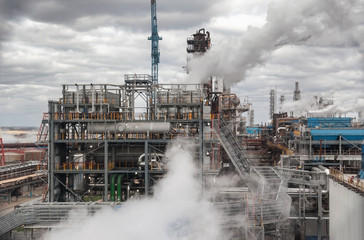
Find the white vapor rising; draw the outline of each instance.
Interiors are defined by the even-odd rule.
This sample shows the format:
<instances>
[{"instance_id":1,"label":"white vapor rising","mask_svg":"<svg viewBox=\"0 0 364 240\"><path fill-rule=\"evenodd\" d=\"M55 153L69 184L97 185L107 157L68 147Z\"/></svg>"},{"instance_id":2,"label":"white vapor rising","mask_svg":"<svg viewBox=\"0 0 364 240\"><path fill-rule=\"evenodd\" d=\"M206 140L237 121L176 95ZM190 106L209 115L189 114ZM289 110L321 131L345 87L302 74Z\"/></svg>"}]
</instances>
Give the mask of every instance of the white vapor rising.
<instances>
[{"instance_id":1,"label":"white vapor rising","mask_svg":"<svg viewBox=\"0 0 364 240\"><path fill-rule=\"evenodd\" d=\"M223 239L216 213L211 207L211 203L201 199L201 184L196 177L197 175L197 169L193 162L192 147L185 141L178 140L171 145L166 154L168 162L168 174L157 185L154 189L154 196L151 198L126 202L120 209L116 210L103 211L81 222L75 223L74 228L55 230L51 231L45 238L54 240L61 239L73 240L74 239L86 239L90 240L107 239L170 240L197 239L195 240L216 239Z\"/></svg>"},{"instance_id":2,"label":"white vapor rising","mask_svg":"<svg viewBox=\"0 0 364 240\"><path fill-rule=\"evenodd\" d=\"M273 51L285 45L303 44L315 46L332 47L356 47L363 57L364 53L364 0L316 0L294 1L285 0L275 2L270 5L268 11L266 24L262 28L253 27L249 27L242 37L234 38L230 38L218 45L214 45L211 50L204 55L200 57L192 59L189 65L191 75L191 79L195 80L203 81L210 76L218 76L223 77L228 87L239 82L245 78L248 71L258 66L263 65Z\"/></svg>"},{"instance_id":3,"label":"white vapor rising","mask_svg":"<svg viewBox=\"0 0 364 240\"><path fill-rule=\"evenodd\" d=\"M308 94L299 101L286 102L280 107L280 112L284 112L293 113L295 117L342 117L342 116L350 113L354 114L355 113L364 112L364 98L359 97L354 100L350 101L343 99L335 98L335 94L332 94L332 98L325 96L321 96L317 98ZM333 99L333 104L321 105L318 102L321 97L323 98L323 104Z\"/></svg>"}]
</instances>

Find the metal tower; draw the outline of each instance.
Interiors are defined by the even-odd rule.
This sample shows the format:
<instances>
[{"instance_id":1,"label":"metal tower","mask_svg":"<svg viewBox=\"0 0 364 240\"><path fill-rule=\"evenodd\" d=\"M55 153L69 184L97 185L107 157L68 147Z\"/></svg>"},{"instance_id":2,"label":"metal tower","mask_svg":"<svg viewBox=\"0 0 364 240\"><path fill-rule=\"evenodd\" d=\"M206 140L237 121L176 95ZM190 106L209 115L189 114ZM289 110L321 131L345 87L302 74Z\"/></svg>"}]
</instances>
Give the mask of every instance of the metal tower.
<instances>
[{"instance_id":1,"label":"metal tower","mask_svg":"<svg viewBox=\"0 0 364 240\"><path fill-rule=\"evenodd\" d=\"M270 119L273 119L273 116L275 112L275 90L273 89L271 89L270 94Z\"/></svg>"},{"instance_id":2,"label":"metal tower","mask_svg":"<svg viewBox=\"0 0 364 240\"><path fill-rule=\"evenodd\" d=\"M152 35L147 39L152 41L151 42L151 72L153 84L158 84L158 63L160 62L159 41L163 39L158 35L157 21L156 4L156 0L151 0L151 27Z\"/></svg>"},{"instance_id":3,"label":"metal tower","mask_svg":"<svg viewBox=\"0 0 364 240\"><path fill-rule=\"evenodd\" d=\"M293 101L297 101L301 100L301 94L299 88L299 82L295 82L295 88L293 97Z\"/></svg>"}]
</instances>

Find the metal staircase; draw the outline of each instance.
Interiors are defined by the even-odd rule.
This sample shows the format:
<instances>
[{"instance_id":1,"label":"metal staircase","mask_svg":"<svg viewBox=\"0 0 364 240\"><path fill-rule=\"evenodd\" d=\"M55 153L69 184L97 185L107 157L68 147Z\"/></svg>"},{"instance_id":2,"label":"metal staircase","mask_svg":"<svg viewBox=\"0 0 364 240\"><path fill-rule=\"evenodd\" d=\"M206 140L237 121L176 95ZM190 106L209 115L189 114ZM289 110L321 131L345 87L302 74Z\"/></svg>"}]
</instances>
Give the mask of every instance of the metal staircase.
<instances>
[{"instance_id":1,"label":"metal staircase","mask_svg":"<svg viewBox=\"0 0 364 240\"><path fill-rule=\"evenodd\" d=\"M273 167L264 167L252 166L250 162L245 155L242 146L237 140L229 125L222 116L214 122L214 131L218 134L220 141L231 161L234 165L237 171L242 178L248 180L248 184L250 192L244 195L240 193L231 193L221 198L219 203L214 204L226 217L222 219L223 225L238 228L242 221L239 217L245 216L244 220L247 238L251 238L264 239L264 225L276 223L288 219L291 205L291 199L287 192L287 182L282 179L280 172Z\"/></svg>"},{"instance_id":2,"label":"metal staircase","mask_svg":"<svg viewBox=\"0 0 364 240\"><path fill-rule=\"evenodd\" d=\"M48 124L48 113L44 113L43 116L42 121L37 134L37 143L47 143L48 137L48 133L49 129Z\"/></svg>"},{"instance_id":3,"label":"metal staircase","mask_svg":"<svg viewBox=\"0 0 364 240\"><path fill-rule=\"evenodd\" d=\"M0 236L22 225L23 224L23 220L24 218L21 213L14 211L10 213L2 217L1 216L0 227Z\"/></svg>"},{"instance_id":4,"label":"metal staircase","mask_svg":"<svg viewBox=\"0 0 364 240\"><path fill-rule=\"evenodd\" d=\"M83 220L94 214L101 209L113 208L115 209L120 207L122 203L112 202L81 202L59 203L47 203L39 202L40 199L19 205L14 211L0 218L0 240L2 235L22 225L27 225L31 227L30 225L35 225L32 227L37 228L37 224L42 224L42 226L52 226L61 222L67 219L74 221L77 220ZM64 227L73 227L68 225L64 225Z\"/></svg>"},{"instance_id":5,"label":"metal staircase","mask_svg":"<svg viewBox=\"0 0 364 240\"><path fill-rule=\"evenodd\" d=\"M218 124L214 124L214 129L218 134L219 135L221 144L224 148L239 174L242 178L246 178L249 174L251 169L251 164L248 160L243 151L241 144L239 144L228 124L226 122L223 117L220 116L218 120Z\"/></svg>"}]
</instances>

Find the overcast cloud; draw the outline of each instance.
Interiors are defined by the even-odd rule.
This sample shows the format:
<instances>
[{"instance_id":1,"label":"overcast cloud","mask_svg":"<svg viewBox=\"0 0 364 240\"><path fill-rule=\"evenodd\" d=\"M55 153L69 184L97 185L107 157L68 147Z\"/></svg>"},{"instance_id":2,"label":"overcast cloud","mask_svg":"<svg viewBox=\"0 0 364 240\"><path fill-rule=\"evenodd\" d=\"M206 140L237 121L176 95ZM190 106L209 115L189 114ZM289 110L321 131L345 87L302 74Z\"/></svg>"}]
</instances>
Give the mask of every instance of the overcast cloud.
<instances>
[{"instance_id":1,"label":"overcast cloud","mask_svg":"<svg viewBox=\"0 0 364 240\"><path fill-rule=\"evenodd\" d=\"M247 98L253 103L258 123L268 120L270 89L277 87L278 95L286 95L287 102L291 100L295 81L300 81L302 95L308 98L316 95L334 99L339 113L354 112L363 109L363 100L364 79L363 72L364 0L322 0L318 1L264 0L219 0L181 1L157 0L159 34L164 38L160 43L161 58L160 69L160 82L168 83L183 79L195 81L211 73L223 76L230 82L233 89L242 99ZM47 111L47 99L59 99L61 92L61 84L93 83L123 84L123 75L127 73L150 73L150 41L146 40L150 33L150 1L134 0L0 0L0 102L0 126L39 126L43 112ZM210 31L212 39L212 48L209 59L214 61L203 60L204 72L196 72L187 78L182 67L186 65L186 38L202 27Z\"/></svg>"}]
</instances>

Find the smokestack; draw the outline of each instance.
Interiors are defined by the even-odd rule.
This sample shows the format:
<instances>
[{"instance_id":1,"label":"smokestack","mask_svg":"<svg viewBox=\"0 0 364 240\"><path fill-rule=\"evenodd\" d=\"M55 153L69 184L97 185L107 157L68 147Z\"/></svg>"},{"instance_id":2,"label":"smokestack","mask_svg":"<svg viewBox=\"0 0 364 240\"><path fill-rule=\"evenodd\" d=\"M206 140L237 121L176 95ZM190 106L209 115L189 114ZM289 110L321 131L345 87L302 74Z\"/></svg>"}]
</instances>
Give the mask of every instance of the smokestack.
<instances>
[{"instance_id":1,"label":"smokestack","mask_svg":"<svg viewBox=\"0 0 364 240\"><path fill-rule=\"evenodd\" d=\"M249 112L249 126L254 126L254 109L250 109Z\"/></svg>"},{"instance_id":2,"label":"smokestack","mask_svg":"<svg viewBox=\"0 0 364 240\"><path fill-rule=\"evenodd\" d=\"M273 88L270 92L270 119L273 119L273 116L275 112L275 91Z\"/></svg>"},{"instance_id":3,"label":"smokestack","mask_svg":"<svg viewBox=\"0 0 364 240\"><path fill-rule=\"evenodd\" d=\"M358 114L358 122L360 123L364 123L364 109L363 111L359 111Z\"/></svg>"},{"instance_id":4,"label":"smokestack","mask_svg":"<svg viewBox=\"0 0 364 240\"><path fill-rule=\"evenodd\" d=\"M282 108L285 101L285 96L283 95L281 95L279 100L280 102L280 111L282 111Z\"/></svg>"},{"instance_id":5,"label":"smokestack","mask_svg":"<svg viewBox=\"0 0 364 240\"><path fill-rule=\"evenodd\" d=\"M301 96L299 88L299 82L295 82L295 88L293 97L293 101L297 101L301 100Z\"/></svg>"}]
</instances>

